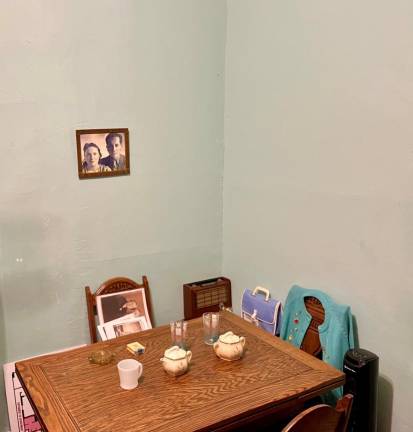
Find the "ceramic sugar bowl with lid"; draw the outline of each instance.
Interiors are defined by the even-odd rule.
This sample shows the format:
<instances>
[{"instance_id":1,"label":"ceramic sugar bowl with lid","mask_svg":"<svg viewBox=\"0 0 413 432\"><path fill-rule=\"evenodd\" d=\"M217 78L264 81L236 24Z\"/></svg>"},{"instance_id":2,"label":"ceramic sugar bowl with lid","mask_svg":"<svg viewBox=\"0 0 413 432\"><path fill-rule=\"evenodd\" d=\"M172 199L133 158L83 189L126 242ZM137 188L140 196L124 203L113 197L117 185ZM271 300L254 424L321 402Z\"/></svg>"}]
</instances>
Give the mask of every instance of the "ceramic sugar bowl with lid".
<instances>
[{"instance_id":1,"label":"ceramic sugar bowl with lid","mask_svg":"<svg viewBox=\"0 0 413 432\"><path fill-rule=\"evenodd\" d=\"M232 361L240 359L243 355L245 343L245 337L242 336L240 337L236 335L231 331L229 331L224 334L220 335L218 341L214 343L213 347L215 352L217 356L224 360Z\"/></svg>"},{"instance_id":2,"label":"ceramic sugar bowl with lid","mask_svg":"<svg viewBox=\"0 0 413 432\"><path fill-rule=\"evenodd\" d=\"M178 376L186 373L189 367L191 361L192 355L191 351L186 351L178 346L174 346L164 351L164 357L160 359L162 363L164 369L169 375L174 376Z\"/></svg>"}]
</instances>

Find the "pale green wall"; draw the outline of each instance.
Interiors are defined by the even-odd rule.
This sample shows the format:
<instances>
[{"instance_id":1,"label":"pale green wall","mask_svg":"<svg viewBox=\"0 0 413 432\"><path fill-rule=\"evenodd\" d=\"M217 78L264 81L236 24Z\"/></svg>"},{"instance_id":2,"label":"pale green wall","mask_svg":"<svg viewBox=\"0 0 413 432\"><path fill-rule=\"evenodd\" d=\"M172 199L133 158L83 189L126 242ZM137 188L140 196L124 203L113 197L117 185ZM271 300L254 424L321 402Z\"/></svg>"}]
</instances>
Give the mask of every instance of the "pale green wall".
<instances>
[{"instance_id":1,"label":"pale green wall","mask_svg":"<svg viewBox=\"0 0 413 432\"><path fill-rule=\"evenodd\" d=\"M3 0L1 5L0 38L2 65L0 69L0 91L2 143L0 178L0 313L0 363L89 341L83 287L88 284L95 288L108 277L122 275L137 279L144 273L149 277L157 325L183 315L182 283L219 275L221 270L223 130L225 4L221 1L185 0L71 0ZM131 176L79 181L77 174L75 129L105 127L129 127L131 150ZM1 409L0 431L6 417ZM0 407L4 410L5 400L0 398Z\"/></svg>"},{"instance_id":2,"label":"pale green wall","mask_svg":"<svg viewBox=\"0 0 413 432\"><path fill-rule=\"evenodd\" d=\"M273 293L283 299L294 282L328 292L339 302L350 304L357 318L361 345L379 354L381 364L379 431L387 431L404 432L413 430L412 402L413 398L413 316L412 312L413 206L413 125L413 2L401 0L386 2L369 0L340 2L322 1L228 0L226 66L223 273L233 280L233 299L239 299L242 289L260 284L271 289Z\"/></svg>"}]
</instances>

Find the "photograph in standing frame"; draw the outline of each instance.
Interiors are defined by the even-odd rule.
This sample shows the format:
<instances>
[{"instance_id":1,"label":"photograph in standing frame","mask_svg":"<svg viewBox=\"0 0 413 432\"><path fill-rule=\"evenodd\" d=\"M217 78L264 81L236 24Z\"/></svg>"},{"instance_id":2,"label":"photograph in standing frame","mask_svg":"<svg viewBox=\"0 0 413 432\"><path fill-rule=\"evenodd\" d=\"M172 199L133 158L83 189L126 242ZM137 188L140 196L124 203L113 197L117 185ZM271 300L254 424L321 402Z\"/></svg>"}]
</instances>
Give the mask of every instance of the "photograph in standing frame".
<instances>
[{"instance_id":1,"label":"photograph in standing frame","mask_svg":"<svg viewBox=\"0 0 413 432\"><path fill-rule=\"evenodd\" d=\"M148 311L147 306L145 292L144 288L139 288L137 289L96 296L96 302L99 321L100 325L113 321L121 319L123 321L129 320L133 318L144 317L148 327L146 328L152 328L151 322Z\"/></svg>"}]
</instances>

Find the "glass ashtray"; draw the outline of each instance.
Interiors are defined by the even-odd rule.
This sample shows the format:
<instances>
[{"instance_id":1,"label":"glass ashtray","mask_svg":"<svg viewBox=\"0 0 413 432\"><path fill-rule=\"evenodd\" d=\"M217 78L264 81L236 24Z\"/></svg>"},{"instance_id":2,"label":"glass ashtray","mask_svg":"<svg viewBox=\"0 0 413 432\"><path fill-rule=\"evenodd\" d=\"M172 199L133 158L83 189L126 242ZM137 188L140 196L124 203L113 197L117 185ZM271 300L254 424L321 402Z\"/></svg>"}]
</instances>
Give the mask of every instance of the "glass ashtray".
<instances>
[{"instance_id":1,"label":"glass ashtray","mask_svg":"<svg viewBox=\"0 0 413 432\"><path fill-rule=\"evenodd\" d=\"M91 353L90 354L88 358L89 362L95 364L104 365L108 364L114 359L115 355L111 352L107 350L99 350Z\"/></svg>"}]
</instances>

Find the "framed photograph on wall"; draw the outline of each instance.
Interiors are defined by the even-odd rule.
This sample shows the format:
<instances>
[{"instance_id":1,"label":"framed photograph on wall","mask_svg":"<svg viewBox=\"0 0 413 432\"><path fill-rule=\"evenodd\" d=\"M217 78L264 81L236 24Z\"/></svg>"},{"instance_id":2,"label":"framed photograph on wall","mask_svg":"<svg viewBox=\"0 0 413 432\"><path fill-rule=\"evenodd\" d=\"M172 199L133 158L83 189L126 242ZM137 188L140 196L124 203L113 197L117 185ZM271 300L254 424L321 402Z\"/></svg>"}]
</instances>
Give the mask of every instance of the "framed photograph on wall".
<instances>
[{"instance_id":1,"label":"framed photograph on wall","mask_svg":"<svg viewBox=\"0 0 413 432\"><path fill-rule=\"evenodd\" d=\"M78 164L78 174L80 179L125 175L130 175L129 142L129 133L127 128L119 128L117 129L89 129L76 131L77 152Z\"/></svg>"}]
</instances>

